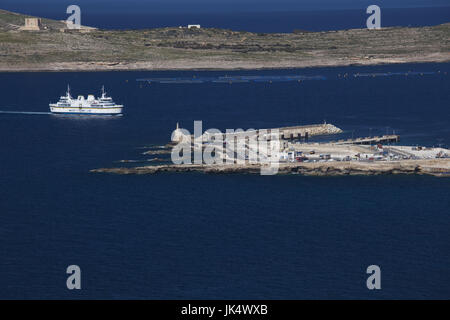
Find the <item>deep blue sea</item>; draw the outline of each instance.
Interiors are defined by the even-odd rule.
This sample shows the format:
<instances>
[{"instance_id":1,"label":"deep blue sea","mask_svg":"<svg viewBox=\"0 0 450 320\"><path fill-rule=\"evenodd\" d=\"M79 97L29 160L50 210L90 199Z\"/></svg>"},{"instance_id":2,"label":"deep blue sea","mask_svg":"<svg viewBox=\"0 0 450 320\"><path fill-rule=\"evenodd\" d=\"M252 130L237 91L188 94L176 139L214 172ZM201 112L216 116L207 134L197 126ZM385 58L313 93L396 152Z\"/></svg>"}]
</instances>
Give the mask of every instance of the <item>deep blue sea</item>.
<instances>
[{"instance_id":1,"label":"deep blue sea","mask_svg":"<svg viewBox=\"0 0 450 320\"><path fill-rule=\"evenodd\" d=\"M366 21L369 16L366 12L367 7L326 10L309 9L301 10L291 10L280 5L276 10L264 11L255 11L259 8L248 8L243 11L217 8L211 12L205 12L201 8L186 10L186 5L180 9L176 6L170 9L161 10L151 7L152 3L130 4L126 2L108 4L91 1L80 4L81 12L81 24L90 26L109 29L134 29L187 26L189 24L200 24L204 27L213 28L220 28L258 32L291 32L295 29L314 31L337 30L357 28L366 28ZM450 6L437 7L387 8L380 4L381 8L381 27L406 26L410 27L435 25L450 22ZM41 1L24 4L15 0L4 0L5 2L0 8L53 19L64 20L69 16L66 12L67 6L78 2L70 1L62 1L56 2L51 5L43 5Z\"/></svg>"},{"instance_id":2,"label":"deep blue sea","mask_svg":"<svg viewBox=\"0 0 450 320\"><path fill-rule=\"evenodd\" d=\"M170 174L131 176L88 173L92 168L120 166L119 159L145 160L142 147L167 143L177 121L191 131L194 120L203 120L204 128L266 128L278 126L330 122L346 130L342 136L377 134L394 131L401 136L402 144L450 145L450 64L410 64L370 67L321 68L264 71L64 73L0 73L1 111L48 112L48 102L56 100L70 82L73 94L98 93L103 84L115 100L126 105L125 116L100 118L40 114L0 113L0 298L45 298L252 299L369 298L450 298L450 234L449 203L450 179L424 176L323 177L238 175ZM292 75L321 76L325 79L297 82L249 83L141 84L137 78L216 77L226 75ZM82 269L82 289L70 291L66 288L66 267L74 263ZM381 291L369 291L366 287L366 268L373 263L381 267ZM380 75L373 77L352 77L357 73L406 73L410 75Z\"/></svg>"},{"instance_id":3,"label":"deep blue sea","mask_svg":"<svg viewBox=\"0 0 450 320\"><path fill-rule=\"evenodd\" d=\"M189 24L200 24L205 27L210 27L257 32L291 32L296 29L314 31L337 30L359 28L365 28L368 15L365 8L359 9L311 11L250 12L218 13L132 13L128 14L112 12L100 13L87 11L84 17L87 25L110 29L132 29L185 26ZM382 9L382 26L414 26L435 25L450 22L450 6L437 8L413 8L403 9L390 8Z\"/></svg>"}]
</instances>

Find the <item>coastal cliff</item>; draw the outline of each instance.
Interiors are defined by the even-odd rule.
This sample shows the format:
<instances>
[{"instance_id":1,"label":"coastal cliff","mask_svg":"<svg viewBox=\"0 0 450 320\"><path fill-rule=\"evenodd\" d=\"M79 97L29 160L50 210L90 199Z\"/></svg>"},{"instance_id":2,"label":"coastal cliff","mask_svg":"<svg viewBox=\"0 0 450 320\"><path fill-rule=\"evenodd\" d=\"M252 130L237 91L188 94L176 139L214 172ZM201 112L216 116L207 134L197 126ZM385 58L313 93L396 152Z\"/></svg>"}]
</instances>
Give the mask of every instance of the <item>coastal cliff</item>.
<instances>
[{"instance_id":1,"label":"coastal cliff","mask_svg":"<svg viewBox=\"0 0 450 320\"><path fill-rule=\"evenodd\" d=\"M383 28L379 30L358 29L322 32L270 33L256 33L209 28L204 29L166 28L139 30L105 30L89 29L88 32L64 31L64 22L42 18L42 31L20 31L20 27L28 16L0 10L0 71L70 71L204 69L242 69L287 68L322 66L369 65L395 63L432 62L450 62L450 23L431 27L420 27L416 28L398 27Z\"/></svg>"}]
</instances>

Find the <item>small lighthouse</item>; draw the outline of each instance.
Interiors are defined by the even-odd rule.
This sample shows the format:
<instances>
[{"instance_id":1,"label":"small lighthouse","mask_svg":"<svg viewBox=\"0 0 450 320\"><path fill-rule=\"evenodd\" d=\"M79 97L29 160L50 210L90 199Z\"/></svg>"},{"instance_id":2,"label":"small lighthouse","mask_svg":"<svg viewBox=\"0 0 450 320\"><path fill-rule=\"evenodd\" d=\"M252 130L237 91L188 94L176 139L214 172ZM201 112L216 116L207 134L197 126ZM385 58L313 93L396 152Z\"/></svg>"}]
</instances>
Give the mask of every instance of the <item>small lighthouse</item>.
<instances>
[{"instance_id":1,"label":"small lighthouse","mask_svg":"<svg viewBox=\"0 0 450 320\"><path fill-rule=\"evenodd\" d=\"M172 136L172 141L175 142L181 142L183 139L185 135L180 127L179 128L179 124L177 121L176 125L176 129L173 131Z\"/></svg>"}]
</instances>

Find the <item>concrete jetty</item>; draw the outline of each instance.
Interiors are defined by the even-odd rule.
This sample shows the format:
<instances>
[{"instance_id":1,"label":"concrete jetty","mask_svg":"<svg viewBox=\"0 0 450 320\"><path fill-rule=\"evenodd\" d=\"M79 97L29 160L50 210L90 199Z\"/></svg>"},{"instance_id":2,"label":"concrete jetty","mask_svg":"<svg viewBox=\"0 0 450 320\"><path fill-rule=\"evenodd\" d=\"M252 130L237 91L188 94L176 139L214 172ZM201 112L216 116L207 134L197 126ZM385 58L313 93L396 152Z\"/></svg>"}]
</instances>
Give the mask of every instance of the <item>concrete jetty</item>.
<instances>
[{"instance_id":1,"label":"concrete jetty","mask_svg":"<svg viewBox=\"0 0 450 320\"><path fill-rule=\"evenodd\" d=\"M369 145L378 144L395 143L400 141L400 136L398 135L382 135L384 136L366 137L358 138L356 139L340 140L335 143L338 145L354 144Z\"/></svg>"},{"instance_id":2,"label":"concrete jetty","mask_svg":"<svg viewBox=\"0 0 450 320\"><path fill-rule=\"evenodd\" d=\"M273 128L267 129L251 129L239 131L232 133L228 133L228 137L233 136L237 138L246 136L255 135L257 140L265 139L266 140L276 139L283 140L303 140L307 141L309 137L321 135L325 135L338 134L343 132L341 129L331 124L323 123L324 124L319 124ZM172 141L182 141L186 135L177 123L176 129L173 134ZM202 136L202 141L207 141L214 137L222 135L222 139L225 140L225 133L215 133L205 132ZM191 139L193 140L195 136L191 135ZM278 136L273 134L278 131Z\"/></svg>"},{"instance_id":3,"label":"concrete jetty","mask_svg":"<svg viewBox=\"0 0 450 320\"><path fill-rule=\"evenodd\" d=\"M282 127L278 129L280 133L280 138L283 140L292 140L296 139L300 140L301 139L308 140L308 137L314 136L321 135L335 134L342 133L341 129L331 124L324 123L324 124L309 125L301 126Z\"/></svg>"}]
</instances>

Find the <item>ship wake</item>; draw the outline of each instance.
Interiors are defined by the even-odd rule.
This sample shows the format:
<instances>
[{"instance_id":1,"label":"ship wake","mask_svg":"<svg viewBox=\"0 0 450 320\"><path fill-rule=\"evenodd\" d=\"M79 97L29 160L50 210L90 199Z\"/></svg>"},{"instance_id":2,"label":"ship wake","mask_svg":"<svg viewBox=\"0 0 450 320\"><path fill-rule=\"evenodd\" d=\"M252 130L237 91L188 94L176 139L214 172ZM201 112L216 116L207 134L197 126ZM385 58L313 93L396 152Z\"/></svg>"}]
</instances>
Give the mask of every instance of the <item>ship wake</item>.
<instances>
[{"instance_id":1,"label":"ship wake","mask_svg":"<svg viewBox=\"0 0 450 320\"><path fill-rule=\"evenodd\" d=\"M42 112L24 111L4 111L0 110L0 114L18 114L35 115L48 115L52 113L50 112Z\"/></svg>"}]
</instances>

